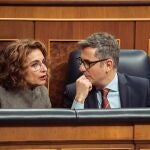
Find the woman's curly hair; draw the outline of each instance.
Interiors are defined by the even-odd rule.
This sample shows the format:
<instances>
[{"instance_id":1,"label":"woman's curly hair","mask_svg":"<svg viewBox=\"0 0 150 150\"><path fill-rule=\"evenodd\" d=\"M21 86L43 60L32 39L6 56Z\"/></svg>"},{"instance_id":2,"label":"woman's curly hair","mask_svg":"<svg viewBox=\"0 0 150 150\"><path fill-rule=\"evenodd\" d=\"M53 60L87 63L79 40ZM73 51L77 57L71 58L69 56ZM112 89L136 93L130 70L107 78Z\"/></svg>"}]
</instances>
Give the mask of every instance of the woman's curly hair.
<instances>
[{"instance_id":1,"label":"woman's curly hair","mask_svg":"<svg viewBox=\"0 0 150 150\"><path fill-rule=\"evenodd\" d=\"M36 49L40 49L46 60L47 60L47 54L45 46L42 42L36 40L28 39L21 39L23 40L18 40L14 42L7 46L7 48L2 50L0 54L0 85L4 87L4 88L8 90L19 89L23 89L25 88L27 84L24 78L24 71L27 67L27 57L30 53Z\"/></svg>"}]
</instances>

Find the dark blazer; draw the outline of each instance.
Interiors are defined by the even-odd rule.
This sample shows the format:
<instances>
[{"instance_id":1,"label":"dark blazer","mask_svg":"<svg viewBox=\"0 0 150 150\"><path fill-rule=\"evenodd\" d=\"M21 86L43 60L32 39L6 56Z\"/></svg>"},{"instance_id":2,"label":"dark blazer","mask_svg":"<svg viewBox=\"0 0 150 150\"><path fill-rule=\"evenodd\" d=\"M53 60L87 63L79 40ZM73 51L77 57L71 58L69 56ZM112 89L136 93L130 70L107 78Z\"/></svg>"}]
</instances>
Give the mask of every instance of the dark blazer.
<instances>
[{"instance_id":1,"label":"dark blazer","mask_svg":"<svg viewBox=\"0 0 150 150\"><path fill-rule=\"evenodd\" d=\"M133 108L146 107L150 107L150 93L149 80L145 78L136 77L118 73L119 95L120 93L121 108ZM75 96L76 90L75 83L71 83L73 84L68 84L66 87L64 105L64 107L70 108L71 107ZM89 93L85 101L85 108L98 108L98 102L97 97L96 95L97 91L93 86L93 88Z\"/></svg>"}]
</instances>

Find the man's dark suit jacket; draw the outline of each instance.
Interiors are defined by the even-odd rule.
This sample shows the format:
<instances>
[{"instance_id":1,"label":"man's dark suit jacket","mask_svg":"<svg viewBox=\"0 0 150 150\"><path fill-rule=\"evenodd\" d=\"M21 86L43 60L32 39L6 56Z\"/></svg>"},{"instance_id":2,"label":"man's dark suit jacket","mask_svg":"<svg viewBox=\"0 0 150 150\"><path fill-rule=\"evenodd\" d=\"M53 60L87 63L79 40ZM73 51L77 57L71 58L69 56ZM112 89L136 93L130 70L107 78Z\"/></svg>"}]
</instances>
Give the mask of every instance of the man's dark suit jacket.
<instances>
[{"instance_id":1,"label":"man's dark suit jacket","mask_svg":"<svg viewBox=\"0 0 150 150\"><path fill-rule=\"evenodd\" d=\"M127 75L118 73L118 77L119 91L120 96L121 108L133 108L146 107L150 107L150 92L149 81L148 79L132 76ZM66 87L64 105L64 107L70 108L71 107L75 96L76 90L75 83L71 83L73 84L68 84ZM98 102L96 92L97 94L97 90L93 87L93 88L89 93L86 99L84 104L84 108L98 108Z\"/></svg>"}]
</instances>

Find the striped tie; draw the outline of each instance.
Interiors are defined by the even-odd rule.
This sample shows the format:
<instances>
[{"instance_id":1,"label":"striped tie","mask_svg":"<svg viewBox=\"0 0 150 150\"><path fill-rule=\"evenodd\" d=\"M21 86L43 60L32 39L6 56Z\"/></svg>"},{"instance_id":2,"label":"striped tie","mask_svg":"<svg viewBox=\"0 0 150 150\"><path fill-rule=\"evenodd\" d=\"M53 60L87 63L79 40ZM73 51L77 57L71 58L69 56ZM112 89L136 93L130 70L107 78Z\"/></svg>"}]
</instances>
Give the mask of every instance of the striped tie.
<instances>
[{"instance_id":1,"label":"striped tie","mask_svg":"<svg viewBox=\"0 0 150 150\"><path fill-rule=\"evenodd\" d=\"M111 108L109 102L107 98L108 92L109 94L109 89L105 88L101 90L102 98L102 108L105 109L110 109Z\"/></svg>"}]
</instances>

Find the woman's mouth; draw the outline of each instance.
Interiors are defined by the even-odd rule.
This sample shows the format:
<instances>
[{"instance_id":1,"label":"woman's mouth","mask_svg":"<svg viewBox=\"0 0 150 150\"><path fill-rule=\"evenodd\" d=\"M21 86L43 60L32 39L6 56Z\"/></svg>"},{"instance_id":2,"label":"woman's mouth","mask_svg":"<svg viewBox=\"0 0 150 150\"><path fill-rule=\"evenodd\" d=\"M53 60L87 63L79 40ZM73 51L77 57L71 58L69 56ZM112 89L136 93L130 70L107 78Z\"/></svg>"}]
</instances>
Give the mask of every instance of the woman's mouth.
<instances>
[{"instance_id":1,"label":"woman's mouth","mask_svg":"<svg viewBox=\"0 0 150 150\"><path fill-rule=\"evenodd\" d=\"M47 80L47 75L44 75L40 77L40 80Z\"/></svg>"}]
</instances>

